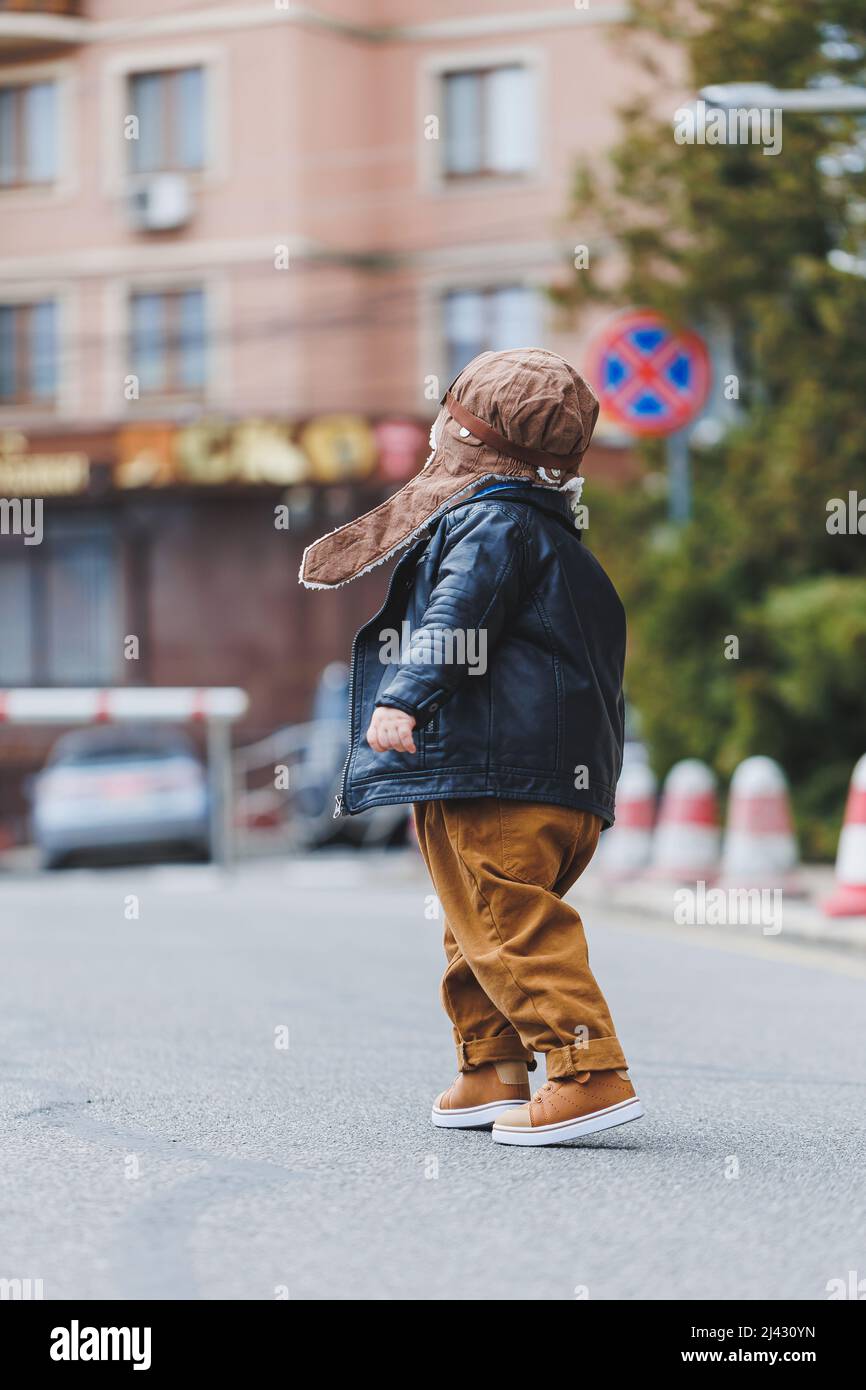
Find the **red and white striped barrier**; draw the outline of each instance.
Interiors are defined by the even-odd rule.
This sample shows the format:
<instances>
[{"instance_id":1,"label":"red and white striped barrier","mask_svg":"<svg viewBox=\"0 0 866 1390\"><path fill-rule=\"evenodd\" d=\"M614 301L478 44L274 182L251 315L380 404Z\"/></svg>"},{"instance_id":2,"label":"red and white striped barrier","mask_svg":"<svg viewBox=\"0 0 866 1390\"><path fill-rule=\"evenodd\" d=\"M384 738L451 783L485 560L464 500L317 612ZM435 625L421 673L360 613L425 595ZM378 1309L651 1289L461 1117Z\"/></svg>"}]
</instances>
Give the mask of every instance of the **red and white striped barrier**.
<instances>
[{"instance_id":1,"label":"red and white striped barrier","mask_svg":"<svg viewBox=\"0 0 866 1390\"><path fill-rule=\"evenodd\" d=\"M780 888L792 892L801 891L795 877L799 856L791 815L787 780L779 764L766 756L753 756L740 763L731 780L726 824L722 853L722 881L726 886L749 888Z\"/></svg>"},{"instance_id":2,"label":"red and white striped barrier","mask_svg":"<svg viewBox=\"0 0 866 1390\"><path fill-rule=\"evenodd\" d=\"M140 721L235 720L244 714L248 706L248 696L243 689L231 687L146 687L74 688L16 688L0 690L0 723L42 724L72 724L129 720Z\"/></svg>"},{"instance_id":3,"label":"red and white striped barrier","mask_svg":"<svg viewBox=\"0 0 866 1390\"><path fill-rule=\"evenodd\" d=\"M664 785L659 816L653 841L652 877L677 881L710 880L716 875L719 861L720 836L715 776L706 764L696 759L685 759L671 768Z\"/></svg>"},{"instance_id":4,"label":"red and white striped barrier","mask_svg":"<svg viewBox=\"0 0 866 1390\"><path fill-rule=\"evenodd\" d=\"M836 888L822 908L825 914L833 917L866 915L866 753L854 767L846 806L844 822L839 841L836 864Z\"/></svg>"},{"instance_id":5,"label":"red and white striped barrier","mask_svg":"<svg viewBox=\"0 0 866 1390\"><path fill-rule=\"evenodd\" d=\"M616 790L616 818L614 827L603 835L600 843L599 870L604 876L612 880L629 878L639 874L649 866L651 858L656 805L657 781L648 763L634 760L625 764Z\"/></svg>"}]
</instances>

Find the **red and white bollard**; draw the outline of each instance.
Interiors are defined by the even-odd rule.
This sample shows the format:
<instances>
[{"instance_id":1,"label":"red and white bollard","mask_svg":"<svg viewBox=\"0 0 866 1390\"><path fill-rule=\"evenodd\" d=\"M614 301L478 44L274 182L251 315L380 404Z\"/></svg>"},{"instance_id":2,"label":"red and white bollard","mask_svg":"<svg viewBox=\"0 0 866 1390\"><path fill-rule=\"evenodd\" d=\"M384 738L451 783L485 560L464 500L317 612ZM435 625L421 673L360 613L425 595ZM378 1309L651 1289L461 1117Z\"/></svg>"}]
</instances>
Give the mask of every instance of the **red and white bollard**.
<instances>
[{"instance_id":1,"label":"red and white bollard","mask_svg":"<svg viewBox=\"0 0 866 1390\"><path fill-rule=\"evenodd\" d=\"M601 837L599 855L599 870L608 880L625 879L638 875L649 866L652 854L653 827L655 819L657 780L647 763L634 760L625 764L616 790L616 818L614 826Z\"/></svg>"},{"instance_id":2,"label":"red and white bollard","mask_svg":"<svg viewBox=\"0 0 866 1390\"><path fill-rule=\"evenodd\" d=\"M794 878L799 856L790 809L788 785L784 773L778 763L768 757L754 756L742 761L735 771L730 786L727 821L722 849L722 881L726 886L749 888L779 888L792 892L802 891Z\"/></svg>"},{"instance_id":3,"label":"red and white bollard","mask_svg":"<svg viewBox=\"0 0 866 1390\"><path fill-rule=\"evenodd\" d=\"M866 753L854 767L846 808L844 822L839 841L836 864L836 887L830 897L823 905L824 914L835 917L866 915Z\"/></svg>"},{"instance_id":4,"label":"red and white bollard","mask_svg":"<svg viewBox=\"0 0 866 1390\"><path fill-rule=\"evenodd\" d=\"M652 877L683 882L700 880L709 881L715 877L719 865L720 836L716 782L713 772L706 764L696 759L686 759L674 765L669 772L664 785L660 810L653 841Z\"/></svg>"}]
</instances>

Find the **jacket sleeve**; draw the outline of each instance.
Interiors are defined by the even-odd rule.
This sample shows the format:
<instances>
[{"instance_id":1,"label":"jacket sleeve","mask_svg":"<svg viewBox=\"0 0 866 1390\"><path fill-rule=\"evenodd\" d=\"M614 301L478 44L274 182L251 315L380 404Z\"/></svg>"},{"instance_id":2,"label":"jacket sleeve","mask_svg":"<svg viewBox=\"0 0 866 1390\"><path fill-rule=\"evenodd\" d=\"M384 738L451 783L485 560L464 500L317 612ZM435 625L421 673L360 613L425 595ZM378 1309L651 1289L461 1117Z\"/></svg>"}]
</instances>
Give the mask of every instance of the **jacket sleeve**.
<instances>
[{"instance_id":1,"label":"jacket sleeve","mask_svg":"<svg viewBox=\"0 0 866 1390\"><path fill-rule=\"evenodd\" d=\"M434 586L420 624L411 632L409 659L393 664L393 675L380 692L375 704L399 708L413 715L419 728L427 723L465 680L483 676L508 614L514 608L525 586L526 538L522 521L512 508L494 503L474 505L446 520L447 530Z\"/></svg>"}]
</instances>

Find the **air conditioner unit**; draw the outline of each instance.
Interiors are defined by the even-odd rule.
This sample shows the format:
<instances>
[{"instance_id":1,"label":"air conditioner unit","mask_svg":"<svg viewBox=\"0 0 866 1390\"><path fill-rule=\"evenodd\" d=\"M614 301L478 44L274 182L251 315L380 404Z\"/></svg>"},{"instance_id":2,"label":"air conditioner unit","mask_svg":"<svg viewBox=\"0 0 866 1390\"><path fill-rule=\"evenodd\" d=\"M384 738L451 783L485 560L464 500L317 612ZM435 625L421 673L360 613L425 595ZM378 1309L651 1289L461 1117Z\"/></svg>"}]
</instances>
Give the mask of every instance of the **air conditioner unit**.
<instances>
[{"instance_id":1,"label":"air conditioner unit","mask_svg":"<svg viewBox=\"0 0 866 1390\"><path fill-rule=\"evenodd\" d=\"M133 224L137 229L147 231L165 231L179 229L189 222L193 209L191 189L188 178L180 173L159 173L140 176L131 186L129 196L130 213Z\"/></svg>"}]
</instances>

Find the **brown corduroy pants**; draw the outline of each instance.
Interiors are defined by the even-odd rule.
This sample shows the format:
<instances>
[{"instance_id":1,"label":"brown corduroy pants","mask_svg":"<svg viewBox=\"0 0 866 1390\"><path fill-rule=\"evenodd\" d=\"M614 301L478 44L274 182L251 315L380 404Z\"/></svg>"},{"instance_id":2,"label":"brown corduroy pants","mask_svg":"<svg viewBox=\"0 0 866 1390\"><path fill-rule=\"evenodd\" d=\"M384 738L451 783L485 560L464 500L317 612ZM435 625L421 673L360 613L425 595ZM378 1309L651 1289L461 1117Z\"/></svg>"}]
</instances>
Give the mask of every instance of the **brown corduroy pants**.
<instances>
[{"instance_id":1,"label":"brown corduroy pants","mask_svg":"<svg viewBox=\"0 0 866 1390\"><path fill-rule=\"evenodd\" d=\"M486 1061L524 1060L534 1069L534 1052L545 1052L548 1078L561 1078L592 1070L619 1069L627 1067L605 1000L589 967L587 946L580 915L561 898L584 870L596 848L602 823L596 815L563 806L490 798L419 802L414 807L419 844L445 915L446 968L441 987L442 1002L452 1023L460 1071L467 1071Z\"/></svg>"}]
</instances>

